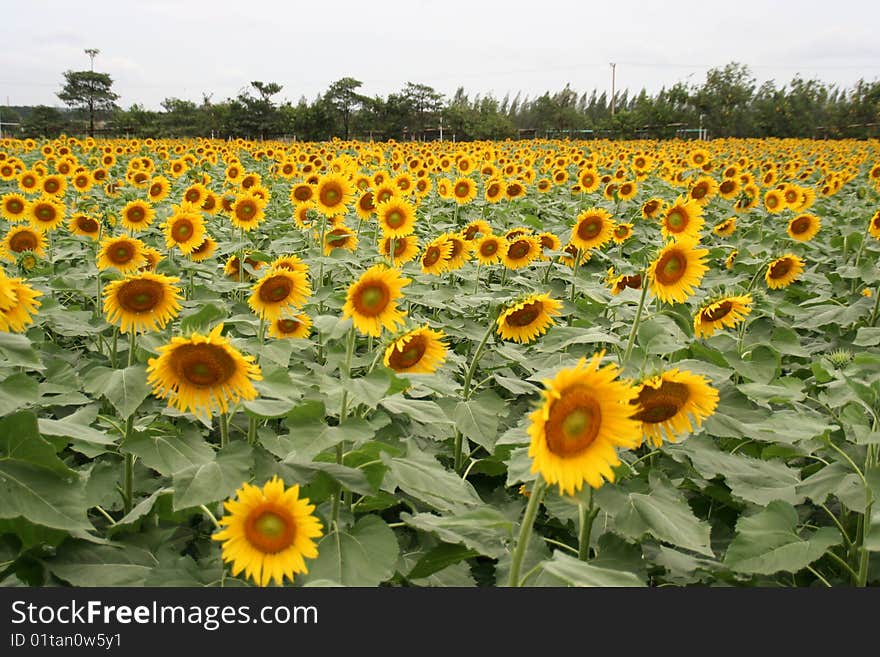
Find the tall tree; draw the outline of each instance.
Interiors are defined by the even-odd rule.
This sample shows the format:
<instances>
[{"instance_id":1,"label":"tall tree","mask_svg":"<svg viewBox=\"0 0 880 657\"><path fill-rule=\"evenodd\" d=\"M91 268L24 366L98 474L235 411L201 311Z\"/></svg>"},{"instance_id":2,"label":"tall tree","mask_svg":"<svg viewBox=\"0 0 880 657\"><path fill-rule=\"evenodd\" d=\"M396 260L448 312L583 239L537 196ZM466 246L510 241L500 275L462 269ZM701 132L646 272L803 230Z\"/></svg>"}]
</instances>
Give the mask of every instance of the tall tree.
<instances>
[{"instance_id":1,"label":"tall tree","mask_svg":"<svg viewBox=\"0 0 880 657\"><path fill-rule=\"evenodd\" d=\"M113 81L109 74L92 71L68 71L64 73L65 82L61 91L56 94L58 98L70 107L87 111L89 123L88 135L93 137L95 116L97 112L110 111L116 108L115 101L120 97L112 91Z\"/></svg>"},{"instance_id":2,"label":"tall tree","mask_svg":"<svg viewBox=\"0 0 880 657\"><path fill-rule=\"evenodd\" d=\"M357 93L357 89L362 86L362 82L350 77L345 77L331 84L324 96L325 100L339 116L342 122L344 137L347 141L350 137L350 126L352 113L364 104L365 97Z\"/></svg>"}]
</instances>

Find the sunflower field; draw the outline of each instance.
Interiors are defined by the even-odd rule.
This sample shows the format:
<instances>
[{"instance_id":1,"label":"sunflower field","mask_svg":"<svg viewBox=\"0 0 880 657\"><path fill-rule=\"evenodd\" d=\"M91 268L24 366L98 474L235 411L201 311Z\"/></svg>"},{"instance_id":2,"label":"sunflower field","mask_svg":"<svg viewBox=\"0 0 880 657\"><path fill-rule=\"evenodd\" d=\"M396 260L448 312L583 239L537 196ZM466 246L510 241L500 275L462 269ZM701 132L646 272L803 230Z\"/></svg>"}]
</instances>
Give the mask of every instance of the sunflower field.
<instances>
[{"instance_id":1,"label":"sunflower field","mask_svg":"<svg viewBox=\"0 0 880 657\"><path fill-rule=\"evenodd\" d=\"M94 140L63 137L52 141L0 140L0 582L7 586L857 586L880 583L880 143L872 141L720 140L710 142L656 141L354 142L298 143L198 140Z\"/></svg>"}]
</instances>

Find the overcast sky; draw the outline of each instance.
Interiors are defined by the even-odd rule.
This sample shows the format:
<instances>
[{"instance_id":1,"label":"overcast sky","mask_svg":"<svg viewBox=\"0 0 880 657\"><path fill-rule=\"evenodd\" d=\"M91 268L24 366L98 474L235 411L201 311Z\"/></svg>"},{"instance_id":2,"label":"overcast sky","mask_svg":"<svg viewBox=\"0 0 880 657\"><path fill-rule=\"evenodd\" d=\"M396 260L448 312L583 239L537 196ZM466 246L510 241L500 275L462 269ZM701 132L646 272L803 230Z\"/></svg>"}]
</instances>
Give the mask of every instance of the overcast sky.
<instances>
[{"instance_id":1,"label":"overcast sky","mask_svg":"<svg viewBox=\"0 0 880 657\"><path fill-rule=\"evenodd\" d=\"M333 81L349 75L363 81L362 93L383 96L400 89L407 81L425 83L450 97L460 85L470 93L534 95L563 88L569 82L575 91L610 90L610 62L617 62L617 88L658 90L679 81L701 83L707 70L735 60L748 65L759 82L769 79L786 82L796 74L848 87L859 79L880 80L880 0L850 0L782 2L761 0L629 2L548 1L412 0L408 2L240 0L235 2L195 0L84 0L0 0L3 46L0 50L0 103L61 105L56 96L64 71L89 69L85 48L100 48L94 69L111 74L122 107L138 103L155 110L166 96L200 101L205 91L217 101L236 95L252 80L275 81L284 87L278 99L314 98Z\"/></svg>"}]
</instances>

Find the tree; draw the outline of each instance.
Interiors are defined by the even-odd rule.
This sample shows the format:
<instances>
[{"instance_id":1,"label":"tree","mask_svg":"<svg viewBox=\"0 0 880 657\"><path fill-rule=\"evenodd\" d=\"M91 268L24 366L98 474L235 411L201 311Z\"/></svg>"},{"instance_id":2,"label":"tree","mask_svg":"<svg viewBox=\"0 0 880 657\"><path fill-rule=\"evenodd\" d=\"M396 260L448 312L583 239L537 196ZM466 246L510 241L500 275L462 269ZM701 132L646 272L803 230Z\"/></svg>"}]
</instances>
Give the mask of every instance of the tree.
<instances>
[{"instance_id":1,"label":"tree","mask_svg":"<svg viewBox=\"0 0 880 657\"><path fill-rule=\"evenodd\" d=\"M350 77L345 77L331 84L324 96L325 100L341 118L343 127L344 137L347 141L350 136L350 125L352 112L363 105L366 98L355 91L362 86L362 82Z\"/></svg>"},{"instance_id":2,"label":"tree","mask_svg":"<svg viewBox=\"0 0 880 657\"><path fill-rule=\"evenodd\" d=\"M115 101L120 97L111 90L113 82L109 74L91 71L66 71L64 75L65 83L61 91L56 94L58 98L70 107L87 111L89 120L89 136L94 136L94 121L96 112L105 111L110 111L116 108Z\"/></svg>"},{"instance_id":3,"label":"tree","mask_svg":"<svg viewBox=\"0 0 880 657\"><path fill-rule=\"evenodd\" d=\"M32 138L45 137L54 138L61 134L67 127L65 119L61 112L55 108L41 105L33 108L29 115L22 120L21 132L24 137L34 137Z\"/></svg>"}]
</instances>

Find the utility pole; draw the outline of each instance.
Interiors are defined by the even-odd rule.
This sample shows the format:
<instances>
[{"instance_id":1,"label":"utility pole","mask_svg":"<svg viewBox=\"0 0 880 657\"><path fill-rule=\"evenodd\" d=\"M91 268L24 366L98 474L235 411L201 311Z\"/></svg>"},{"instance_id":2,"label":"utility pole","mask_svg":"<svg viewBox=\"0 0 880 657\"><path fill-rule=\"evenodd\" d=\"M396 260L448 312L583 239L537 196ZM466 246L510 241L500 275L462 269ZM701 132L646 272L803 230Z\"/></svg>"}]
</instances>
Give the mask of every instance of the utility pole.
<instances>
[{"instance_id":1,"label":"utility pole","mask_svg":"<svg viewBox=\"0 0 880 657\"><path fill-rule=\"evenodd\" d=\"M610 109L612 117L615 115L615 107L616 85L616 63L610 63L611 70L612 74L612 83L611 104Z\"/></svg>"},{"instance_id":2,"label":"utility pole","mask_svg":"<svg viewBox=\"0 0 880 657\"><path fill-rule=\"evenodd\" d=\"M439 139L442 143L443 139L443 118L442 113L439 118Z\"/></svg>"},{"instance_id":3,"label":"utility pole","mask_svg":"<svg viewBox=\"0 0 880 657\"><path fill-rule=\"evenodd\" d=\"M85 49L85 53L90 57L90 70L94 73L94 60L96 56L100 53L100 49L91 48L87 48L89 49Z\"/></svg>"},{"instance_id":4,"label":"utility pole","mask_svg":"<svg viewBox=\"0 0 880 657\"><path fill-rule=\"evenodd\" d=\"M90 91L88 108L89 112L89 137L94 137L94 99L92 94ZM100 51L94 48L89 48L84 51L90 58L91 70L92 74L94 71L94 58L98 55ZM90 80L90 85L94 85L94 82Z\"/></svg>"}]
</instances>

